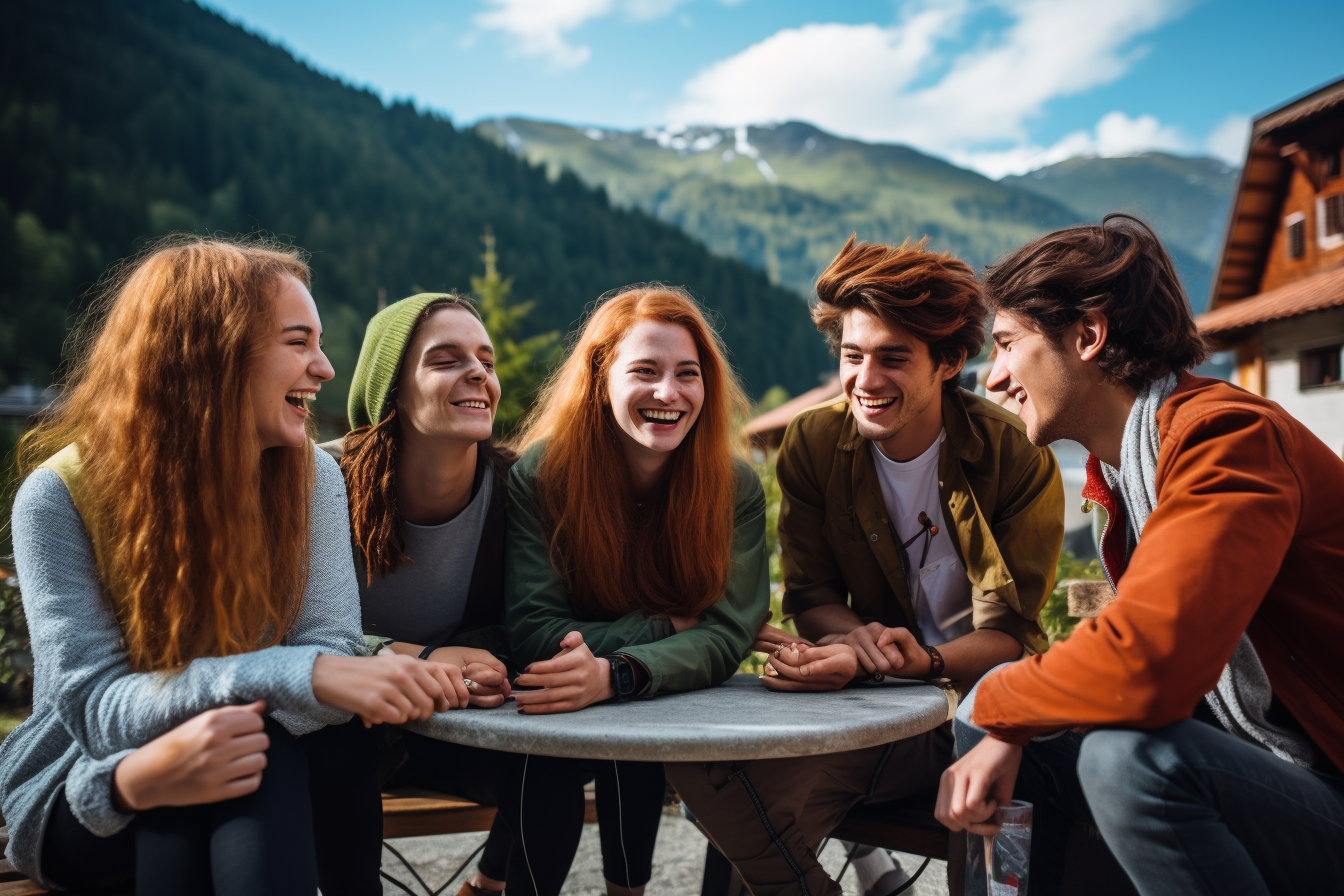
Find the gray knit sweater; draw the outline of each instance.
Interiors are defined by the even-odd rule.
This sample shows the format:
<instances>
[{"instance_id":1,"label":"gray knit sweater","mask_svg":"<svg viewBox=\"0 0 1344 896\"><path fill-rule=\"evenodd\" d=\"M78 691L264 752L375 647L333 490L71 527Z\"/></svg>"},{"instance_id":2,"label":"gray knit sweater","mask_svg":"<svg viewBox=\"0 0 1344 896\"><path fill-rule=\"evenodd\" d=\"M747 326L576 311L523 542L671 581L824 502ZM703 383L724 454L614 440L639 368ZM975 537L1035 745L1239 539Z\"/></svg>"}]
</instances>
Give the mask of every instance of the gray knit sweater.
<instances>
[{"instance_id":1,"label":"gray knit sweater","mask_svg":"<svg viewBox=\"0 0 1344 896\"><path fill-rule=\"evenodd\" d=\"M41 467L22 484L13 506L12 527L17 569L30 631L35 665L33 712L0 746L0 810L9 826L7 856L15 867L47 885L39 866L43 832L55 802L64 793L76 818L95 835L111 836L132 820L112 803L112 774L118 761L136 748L209 708L266 699L269 714L296 736L349 720L350 714L317 703L312 691L312 668L317 654L356 655L362 647L360 608L352 557L344 483L336 462L324 452L316 450L316 484L312 500L308 578L299 615L283 644L240 656L196 659L176 674L130 672L118 623L102 590L91 542L63 481L52 471Z\"/></svg>"}]
</instances>

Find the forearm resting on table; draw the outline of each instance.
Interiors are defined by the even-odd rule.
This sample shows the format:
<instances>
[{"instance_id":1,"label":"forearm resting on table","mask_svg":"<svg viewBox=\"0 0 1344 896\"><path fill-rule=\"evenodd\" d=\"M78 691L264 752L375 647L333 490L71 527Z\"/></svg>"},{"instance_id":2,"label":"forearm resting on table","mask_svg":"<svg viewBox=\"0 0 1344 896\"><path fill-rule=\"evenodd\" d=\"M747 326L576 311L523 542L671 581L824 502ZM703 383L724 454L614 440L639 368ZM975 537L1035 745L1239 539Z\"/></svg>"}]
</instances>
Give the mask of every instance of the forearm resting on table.
<instances>
[{"instance_id":1,"label":"forearm resting on table","mask_svg":"<svg viewBox=\"0 0 1344 896\"><path fill-rule=\"evenodd\" d=\"M1017 639L1004 632L992 629L979 629L937 647L945 662L943 677L957 681L975 681L991 669L1000 664L1017 660L1022 656L1023 646Z\"/></svg>"},{"instance_id":2,"label":"forearm resting on table","mask_svg":"<svg viewBox=\"0 0 1344 896\"><path fill-rule=\"evenodd\" d=\"M862 619L846 604L828 604L811 608L795 615L793 619L799 636L820 645L827 636L843 637L864 624Z\"/></svg>"}]
</instances>

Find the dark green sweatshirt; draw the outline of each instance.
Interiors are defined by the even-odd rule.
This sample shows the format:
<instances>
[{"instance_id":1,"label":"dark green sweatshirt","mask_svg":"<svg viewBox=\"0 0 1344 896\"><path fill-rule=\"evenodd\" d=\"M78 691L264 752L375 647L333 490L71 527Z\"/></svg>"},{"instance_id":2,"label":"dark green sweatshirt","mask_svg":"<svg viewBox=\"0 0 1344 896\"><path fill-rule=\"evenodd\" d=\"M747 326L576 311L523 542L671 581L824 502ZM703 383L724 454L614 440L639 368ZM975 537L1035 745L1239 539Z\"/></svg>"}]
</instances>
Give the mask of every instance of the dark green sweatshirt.
<instances>
[{"instance_id":1,"label":"dark green sweatshirt","mask_svg":"<svg viewBox=\"0 0 1344 896\"><path fill-rule=\"evenodd\" d=\"M548 558L548 538L539 517L536 470L545 444L531 447L510 471L505 554L505 622L512 648L512 657L519 667L554 656L564 635L577 629L594 655L625 654L644 662L652 678L644 696L704 688L729 679L749 652L758 628L769 616L769 580L765 536L765 498L760 482L748 463L735 460L738 485L735 507L731 574L723 595L693 628L676 634L668 618L636 610L610 621L580 615L570 602L565 586Z\"/></svg>"}]
</instances>

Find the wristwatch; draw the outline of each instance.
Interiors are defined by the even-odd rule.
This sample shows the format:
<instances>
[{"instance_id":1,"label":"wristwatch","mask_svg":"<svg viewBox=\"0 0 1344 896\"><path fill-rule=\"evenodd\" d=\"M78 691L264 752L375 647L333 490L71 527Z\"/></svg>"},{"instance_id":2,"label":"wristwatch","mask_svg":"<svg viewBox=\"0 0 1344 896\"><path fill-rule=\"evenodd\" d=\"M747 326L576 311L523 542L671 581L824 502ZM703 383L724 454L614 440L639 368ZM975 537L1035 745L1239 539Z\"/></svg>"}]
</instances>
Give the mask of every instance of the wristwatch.
<instances>
[{"instance_id":1,"label":"wristwatch","mask_svg":"<svg viewBox=\"0 0 1344 896\"><path fill-rule=\"evenodd\" d=\"M618 654L604 656L609 662L611 688L616 702L625 702L634 696L636 688L634 670L630 660L625 656Z\"/></svg>"}]
</instances>

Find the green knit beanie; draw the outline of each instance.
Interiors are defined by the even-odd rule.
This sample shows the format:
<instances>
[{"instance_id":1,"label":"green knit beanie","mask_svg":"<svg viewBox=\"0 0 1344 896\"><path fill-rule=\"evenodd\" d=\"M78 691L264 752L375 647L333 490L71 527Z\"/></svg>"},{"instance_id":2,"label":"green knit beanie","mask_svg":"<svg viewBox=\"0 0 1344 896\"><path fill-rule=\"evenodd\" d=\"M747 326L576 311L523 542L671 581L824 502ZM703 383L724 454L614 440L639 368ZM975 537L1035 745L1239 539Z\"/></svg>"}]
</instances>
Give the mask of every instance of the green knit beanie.
<instances>
[{"instance_id":1,"label":"green knit beanie","mask_svg":"<svg viewBox=\"0 0 1344 896\"><path fill-rule=\"evenodd\" d=\"M461 305L479 319L479 313L471 302L453 293L421 293L399 301L378 312L369 322L353 376L348 399L348 416L351 429L378 424L388 411L388 399L396 382L404 355L421 314L428 306L439 303Z\"/></svg>"}]
</instances>

